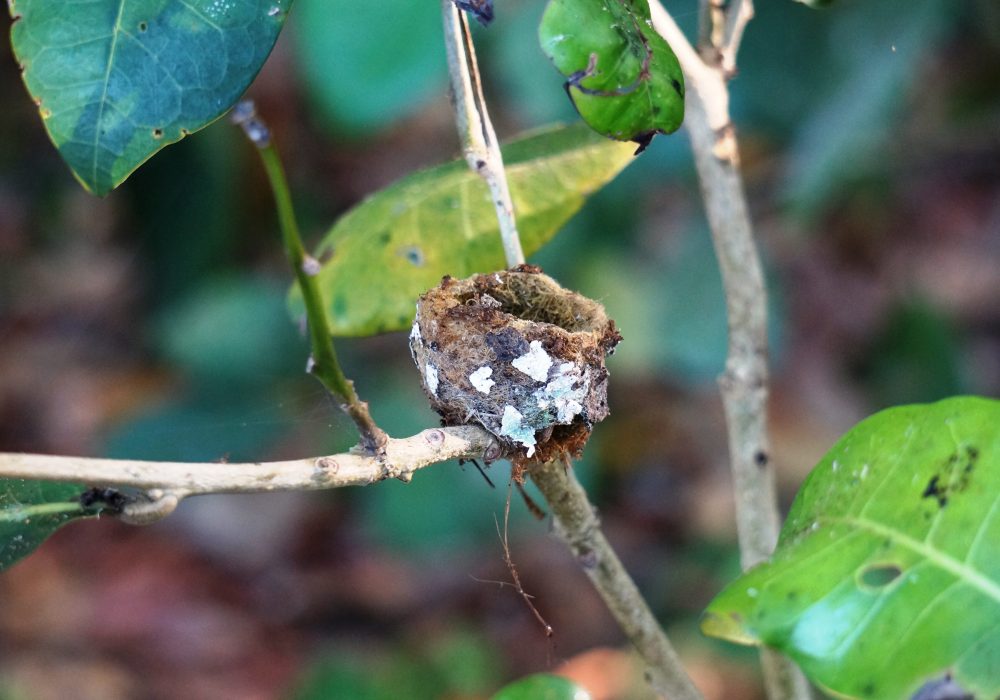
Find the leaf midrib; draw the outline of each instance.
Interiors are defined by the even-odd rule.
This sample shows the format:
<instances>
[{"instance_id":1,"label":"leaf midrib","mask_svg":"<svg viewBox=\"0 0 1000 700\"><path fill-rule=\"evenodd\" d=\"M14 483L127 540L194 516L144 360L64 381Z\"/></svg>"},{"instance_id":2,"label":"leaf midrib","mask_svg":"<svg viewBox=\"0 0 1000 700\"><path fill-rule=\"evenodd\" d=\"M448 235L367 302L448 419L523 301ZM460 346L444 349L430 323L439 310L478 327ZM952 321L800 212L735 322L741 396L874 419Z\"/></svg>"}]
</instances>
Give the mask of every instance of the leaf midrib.
<instances>
[{"instance_id":1,"label":"leaf midrib","mask_svg":"<svg viewBox=\"0 0 1000 700\"><path fill-rule=\"evenodd\" d=\"M99 155L99 144L101 136L101 126L106 105L111 73L119 38L121 34L121 23L125 4L127 0L120 0L114 26L112 30L111 43L103 85L102 94L99 106L97 119L95 125L95 130L93 148L92 175L92 183L98 187L97 175Z\"/></svg>"}]
</instances>

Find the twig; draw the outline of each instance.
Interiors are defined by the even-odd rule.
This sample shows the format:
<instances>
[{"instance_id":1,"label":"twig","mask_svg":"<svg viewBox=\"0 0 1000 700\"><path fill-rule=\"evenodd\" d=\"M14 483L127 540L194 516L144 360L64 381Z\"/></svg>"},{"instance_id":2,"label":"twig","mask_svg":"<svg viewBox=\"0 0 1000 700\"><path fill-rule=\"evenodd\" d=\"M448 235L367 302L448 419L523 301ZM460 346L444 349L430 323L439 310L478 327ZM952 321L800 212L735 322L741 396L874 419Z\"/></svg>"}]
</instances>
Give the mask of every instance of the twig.
<instances>
[{"instance_id":1,"label":"twig","mask_svg":"<svg viewBox=\"0 0 1000 700\"><path fill-rule=\"evenodd\" d=\"M650 2L653 24L677 54L688 83L685 125L688 131L726 296L729 333L729 345L726 369L719 382L726 416L742 567L747 569L769 557L777 542L780 522L774 475L768 444L766 404L768 391L767 300L760 259L753 236L740 170L736 134L730 122L727 80L735 69L735 56L745 28L753 12L751 0L731 0L724 17L725 28L720 65L712 66L702 61L660 2ZM766 648L761 653L768 696L773 700L811 697L810 687L800 670L785 658Z\"/></svg>"},{"instance_id":2,"label":"twig","mask_svg":"<svg viewBox=\"0 0 1000 700\"><path fill-rule=\"evenodd\" d=\"M471 169L482 177L488 185L497 214L507 266L511 268L524 263L525 259L515 221L513 204L504 170L502 156L484 99L475 52L466 16L455 4L454 0L442 0L445 42L458 131L462 142L464 155Z\"/></svg>"},{"instance_id":3,"label":"twig","mask_svg":"<svg viewBox=\"0 0 1000 700\"><path fill-rule=\"evenodd\" d=\"M341 407L352 419L360 432L362 447L371 454L379 454L388 437L375 423L370 414L367 404L359 399L352 382L343 374L335 351L322 297L316 278L320 268L319 262L307 254L302 242L283 166L266 124L257 116L252 102L243 101L234 108L232 118L235 123L241 126L251 142L256 146L267 174L275 198L286 255L292 267L304 302L310 335L312 352L307 368L324 386L342 402Z\"/></svg>"},{"instance_id":4,"label":"twig","mask_svg":"<svg viewBox=\"0 0 1000 700\"><path fill-rule=\"evenodd\" d=\"M556 531L569 545L573 553L618 623L647 665L647 678L659 696L672 700L698 700L702 697L685 672L680 660L646 602L602 532L599 521L585 491L576 479L570 464L568 460L531 465L528 470L531 477L551 506Z\"/></svg>"},{"instance_id":5,"label":"twig","mask_svg":"<svg viewBox=\"0 0 1000 700\"><path fill-rule=\"evenodd\" d=\"M503 529L501 533L499 522L496 522L497 533L502 545L504 563L507 567L512 579L511 585L522 598L527 606L542 628L547 638L552 639L554 632L550 624L546 621L532 601L533 596L527 593L523 587L516 567L513 562L509 545L508 530L513 477L508 485L508 490L504 512Z\"/></svg>"},{"instance_id":6,"label":"twig","mask_svg":"<svg viewBox=\"0 0 1000 700\"><path fill-rule=\"evenodd\" d=\"M14 478L85 483L89 485L129 487L151 491L154 501L172 498L179 500L187 496L231 492L263 492L297 490L317 490L369 484L393 478L408 482L417 470L437 463L454 459L481 457L494 439L483 429L473 426L428 429L408 438L386 439L383 458L353 452L289 461L249 463L187 463L122 460L12 453L0 453L0 478Z\"/></svg>"}]
</instances>

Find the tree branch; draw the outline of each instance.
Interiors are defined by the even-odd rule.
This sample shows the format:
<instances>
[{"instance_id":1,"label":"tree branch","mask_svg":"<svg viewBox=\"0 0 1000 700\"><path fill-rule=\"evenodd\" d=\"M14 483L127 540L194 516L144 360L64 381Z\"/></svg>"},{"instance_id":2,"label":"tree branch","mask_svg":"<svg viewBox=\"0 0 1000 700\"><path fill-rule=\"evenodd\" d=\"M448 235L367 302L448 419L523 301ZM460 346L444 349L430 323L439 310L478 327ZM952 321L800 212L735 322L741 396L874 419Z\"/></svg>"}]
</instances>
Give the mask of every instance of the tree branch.
<instances>
[{"instance_id":1,"label":"tree branch","mask_svg":"<svg viewBox=\"0 0 1000 700\"><path fill-rule=\"evenodd\" d=\"M524 263L525 258L516 226L513 204L508 186L498 141L484 99L475 51L466 16L456 6L454 0L442 0L445 41L456 121L465 157L471 169L482 177L488 185L497 214L507 266L511 268Z\"/></svg>"},{"instance_id":2,"label":"tree branch","mask_svg":"<svg viewBox=\"0 0 1000 700\"><path fill-rule=\"evenodd\" d=\"M729 333L729 346L725 372L719 380L726 418L742 567L747 569L769 557L777 543L780 521L767 427L768 363L767 330L767 298L759 253L755 244L739 166L738 142L730 120L727 81L735 69L735 58L746 24L753 15L752 0L731 0L721 20L725 26L718 65L710 65L700 58L663 6L655 0L650 3L653 25L675 50L687 80L686 128L689 132L694 158L726 296ZM812 697L809 684L794 663L768 649L761 649L762 661L769 698L776 700Z\"/></svg>"},{"instance_id":3,"label":"tree branch","mask_svg":"<svg viewBox=\"0 0 1000 700\"><path fill-rule=\"evenodd\" d=\"M552 508L556 532L564 539L618 623L647 665L647 679L659 696L673 700L699 700L703 697L687 675L679 658L652 612L601 530L599 520L567 458L563 464L557 461L530 465L528 472Z\"/></svg>"},{"instance_id":4,"label":"tree branch","mask_svg":"<svg viewBox=\"0 0 1000 700\"><path fill-rule=\"evenodd\" d=\"M84 483L94 486L129 487L172 494L179 499L193 495L301 490L318 490L369 484L393 478L408 482L417 470L452 459L480 459L494 440L488 432L474 425L425 430L408 438L389 438L385 444L384 457L355 452L287 461L247 463L185 463L106 459L13 453L0 453L0 478L13 478Z\"/></svg>"}]
</instances>

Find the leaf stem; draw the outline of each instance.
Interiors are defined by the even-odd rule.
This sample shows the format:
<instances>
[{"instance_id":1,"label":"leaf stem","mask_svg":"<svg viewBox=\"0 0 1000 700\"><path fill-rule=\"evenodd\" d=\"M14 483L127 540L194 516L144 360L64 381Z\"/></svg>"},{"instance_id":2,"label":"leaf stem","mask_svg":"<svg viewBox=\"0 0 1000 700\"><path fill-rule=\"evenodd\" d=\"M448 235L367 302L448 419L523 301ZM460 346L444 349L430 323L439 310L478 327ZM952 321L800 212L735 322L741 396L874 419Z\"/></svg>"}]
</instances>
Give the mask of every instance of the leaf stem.
<instances>
[{"instance_id":1,"label":"leaf stem","mask_svg":"<svg viewBox=\"0 0 1000 700\"><path fill-rule=\"evenodd\" d=\"M471 169L484 179L490 191L497 215L507 266L511 268L524 263L525 259L516 225L513 204L508 185L498 141L485 103L474 46L465 13L460 11L453 0L442 0L445 42L456 122L465 158Z\"/></svg>"},{"instance_id":2,"label":"leaf stem","mask_svg":"<svg viewBox=\"0 0 1000 700\"><path fill-rule=\"evenodd\" d=\"M342 402L341 407L352 419L360 432L362 447L372 454L379 454L388 437L375 423L370 414L367 404L359 399L352 382L344 375L335 351L326 313L326 309L316 277L320 269L320 263L306 252L301 237L283 165L266 124L257 116L252 102L243 101L234 108L232 120L242 127L247 136L256 147L267 175L275 201L286 255L295 275L305 306L312 351L307 370Z\"/></svg>"}]
</instances>

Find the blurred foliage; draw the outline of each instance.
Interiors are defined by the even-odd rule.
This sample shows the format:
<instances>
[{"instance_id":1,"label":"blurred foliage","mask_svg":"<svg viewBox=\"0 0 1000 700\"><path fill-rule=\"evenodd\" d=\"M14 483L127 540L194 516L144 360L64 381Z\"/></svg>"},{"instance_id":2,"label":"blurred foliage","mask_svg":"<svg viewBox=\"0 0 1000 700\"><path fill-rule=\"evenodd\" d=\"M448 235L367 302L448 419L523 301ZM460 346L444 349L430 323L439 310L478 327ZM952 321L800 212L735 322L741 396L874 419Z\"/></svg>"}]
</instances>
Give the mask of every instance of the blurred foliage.
<instances>
[{"instance_id":1,"label":"blurred foliage","mask_svg":"<svg viewBox=\"0 0 1000 700\"><path fill-rule=\"evenodd\" d=\"M946 316L927 304L918 301L901 305L891 310L884 326L861 358L859 370L861 380L869 387L876 405L887 406L898 405L931 399L940 399L965 392L967 387L963 375L961 353L961 340Z\"/></svg>"},{"instance_id":2,"label":"blurred foliage","mask_svg":"<svg viewBox=\"0 0 1000 700\"><path fill-rule=\"evenodd\" d=\"M475 632L460 629L432 639L429 643L400 646L394 652L378 657L362 656L354 652L331 654L329 658L316 662L305 675L299 686L291 696L295 700L393 700L404 697L410 700L439 700L446 697L467 697L482 696L498 684L500 673L496 658L485 639Z\"/></svg>"},{"instance_id":3,"label":"blurred foliage","mask_svg":"<svg viewBox=\"0 0 1000 700\"><path fill-rule=\"evenodd\" d=\"M507 685L493 696L493 700L590 700L591 696L582 688L570 680L563 677L547 674L536 674Z\"/></svg>"},{"instance_id":4,"label":"blurred foliage","mask_svg":"<svg viewBox=\"0 0 1000 700\"><path fill-rule=\"evenodd\" d=\"M442 43L441 17L436 5L416 3L411 0L388 0L358 3L354 0L297 0L292 22L298 58L308 93L331 128L344 134L359 138L410 117L443 92L447 84L447 71Z\"/></svg>"}]
</instances>

